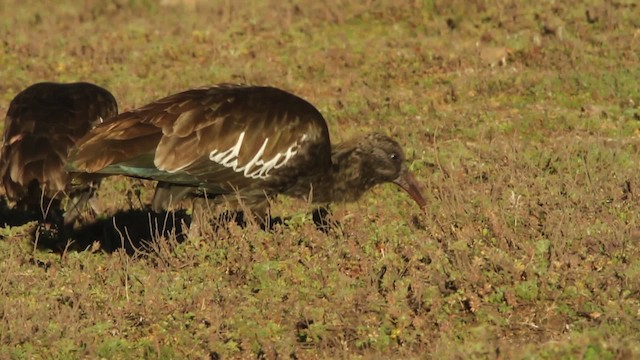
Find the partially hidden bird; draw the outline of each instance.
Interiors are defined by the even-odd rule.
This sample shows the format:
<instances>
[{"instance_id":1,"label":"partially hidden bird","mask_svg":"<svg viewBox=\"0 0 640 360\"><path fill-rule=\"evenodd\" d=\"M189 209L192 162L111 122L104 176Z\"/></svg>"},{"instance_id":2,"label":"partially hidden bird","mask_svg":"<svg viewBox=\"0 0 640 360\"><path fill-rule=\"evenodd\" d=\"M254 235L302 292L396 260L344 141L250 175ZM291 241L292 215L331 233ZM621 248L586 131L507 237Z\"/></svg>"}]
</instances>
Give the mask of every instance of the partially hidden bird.
<instances>
[{"instance_id":1,"label":"partially hidden bird","mask_svg":"<svg viewBox=\"0 0 640 360\"><path fill-rule=\"evenodd\" d=\"M80 214L80 207L85 205L91 195L92 187L84 184L77 188L72 187L69 175L65 169L69 149L92 128L106 119L117 115L117 101L108 90L94 84L83 82L65 83L42 82L31 85L16 95L11 102L5 118L3 144L0 153L0 180L9 200L16 202L16 208L22 211L32 211L40 213L63 211L59 206L64 193L71 196L64 219L64 223L72 223Z\"/></svg>"},{"instance_id":2,"label":"partially hidden bird","mask_svg":"<svg viewBox=\"0 0 640 360\"><path fill-rule=\"evenodd\" d=\"M305 199L315 204L354 201L374 185L389 182L400 185L423 210L426 204L414 177L405 164L405 156L398 142L378 132L369 133L335 145L331 144L327 124L320 112L306 100L274 87L233 84L220 84L211 87L187 90L158 100L134 110L123 113L96 127L78 141L70 153L68 171L114 175L123 175L159 181L152 204L153 210L158 211L187 195L205 195L214 201L239 202L253 210L268 208L269 199L279 194Z\"/></svg>"}]
</instances>

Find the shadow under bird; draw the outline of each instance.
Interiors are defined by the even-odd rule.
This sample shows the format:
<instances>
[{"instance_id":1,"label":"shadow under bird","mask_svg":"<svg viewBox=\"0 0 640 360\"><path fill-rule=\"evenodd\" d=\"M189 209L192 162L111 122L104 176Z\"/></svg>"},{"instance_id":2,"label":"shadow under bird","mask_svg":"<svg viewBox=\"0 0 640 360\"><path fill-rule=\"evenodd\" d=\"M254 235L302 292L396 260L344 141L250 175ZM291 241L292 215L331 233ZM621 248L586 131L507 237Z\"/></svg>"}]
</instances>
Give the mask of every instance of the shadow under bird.
<instances>
[{"instance_id":1,"label":"shadow under bird","mask_svg":"<svg viewBox=\"0 0 640 360\"><path fill-rule=\"evenodd\" d=\"M69 171L131 176L159 181L152 206L156 212L187 195L204 194L215 202L241 202L254 211L268 209L268 199L278 194L301 198L319 204L354 201L374 185L389 182L399 185L424 209L426 204L414 177L406 167L404 153L396 140L379 133L370 133L336 145L331 144L326 121L317 109L302 98L273 87L222 84L208 88L194 89L172 95L131 111L125 112L93 129L79 141L70 153Z\"/></svg>"},{"instance_id":2,"label":"shadow under bird","mask_svg":"<svg viewBox=\"0 0 640 360\"><path fill-rule=\"evenodd\" d=\"M85 185L80 188L71 188L69 175L65 169L69 149L92 128L106 119L117 114L117 103L112 94L104 88L88 83L60 83L44 82L31 85L18 94L11 102L6 116L4 130L4 140L0 157L0 178L8 199L16 202L16 208L22 211L30 211L44 214L48 209L54 213L60 211L60 200L63 194L70 194L71 199L63 221L68 224L73 223L79 215L80 208L85 205L91 195L91 188Z\"/></svg>"}]
</instances>

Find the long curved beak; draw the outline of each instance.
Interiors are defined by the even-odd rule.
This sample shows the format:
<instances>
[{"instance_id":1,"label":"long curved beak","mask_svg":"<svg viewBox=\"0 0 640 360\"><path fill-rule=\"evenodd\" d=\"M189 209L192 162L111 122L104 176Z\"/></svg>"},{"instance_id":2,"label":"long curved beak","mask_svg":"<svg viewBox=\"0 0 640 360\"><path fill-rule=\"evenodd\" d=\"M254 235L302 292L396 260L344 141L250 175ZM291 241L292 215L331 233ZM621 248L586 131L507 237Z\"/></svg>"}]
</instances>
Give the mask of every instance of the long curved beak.
<instances>
[{"instance_id":1,"label":"long curved beak","mask_svg":"<svg viewBox=\"0 0 640 360\"><path fill-rule=\"evenodd\" d=\"M392 182L399 186L410 195L413 200L418 204L423 211L426 211L426 202L421 193L420 188L412 173L403 164L399 177Z\"/></svg>"}]
</instances>

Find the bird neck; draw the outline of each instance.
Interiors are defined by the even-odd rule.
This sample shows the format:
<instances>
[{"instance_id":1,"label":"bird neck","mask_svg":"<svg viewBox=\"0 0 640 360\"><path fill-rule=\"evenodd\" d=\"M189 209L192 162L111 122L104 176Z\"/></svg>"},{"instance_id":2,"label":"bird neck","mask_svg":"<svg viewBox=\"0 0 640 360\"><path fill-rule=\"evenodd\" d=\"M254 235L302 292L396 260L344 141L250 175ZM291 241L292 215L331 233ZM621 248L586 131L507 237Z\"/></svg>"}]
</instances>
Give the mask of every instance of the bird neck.
<instances>
[{"instance_id":1,"label":"bird neck","mask_svg":"<svg viewBox=\"0 0 640 360\"><path fill-rule=\"evenodd\" d=\"M349 141L332 146L332 162L331 171L325 173L322 179L314 184L313 201L317 203L340 202L349 202L358 200L365 191L374 185L369 183L368 178L364 174L363 158L358 151L357 143L354 141Z\"/></svg>"}]
</instances>

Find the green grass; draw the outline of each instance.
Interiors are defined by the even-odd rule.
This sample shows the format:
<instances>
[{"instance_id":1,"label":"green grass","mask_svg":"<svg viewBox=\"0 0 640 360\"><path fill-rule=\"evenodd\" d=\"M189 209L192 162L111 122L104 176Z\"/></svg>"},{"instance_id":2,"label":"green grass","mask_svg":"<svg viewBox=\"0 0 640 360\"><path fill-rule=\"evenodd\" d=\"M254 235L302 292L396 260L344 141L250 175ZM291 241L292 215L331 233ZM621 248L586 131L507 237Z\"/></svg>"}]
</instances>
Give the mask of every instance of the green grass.
<instances>
[{"instance_id":1,"label":"green grass","mask_svg":"<svg viewBox=\"0 0 640 360\"><path fill-rule=\"evenodd\" d=\"M111 90L125 111L179 90L221 82L243 82L274 85L294 92L315 104L327 118L334 141L374 129L394 134L402 144L430 205L423 215L404 193L391 186L377 187L355 204L334 204L333 213L341 227L325 234L314 229L306 203L280 198L272 212L291 219L271 232L233 226L179 243L173 233L162 235L139 202L148 203L153 184L120 178L106 180L96 199L104 211L97 231L86 231L71 244L48 244L46 238L33 239L34 223L0 228L0 355L9 358L426 358L619 359L640 356L640 269L638 175L640 111L639 7L632 1L598 2L384 1L358 2L196 1L195 7L161 5L161 1L64 1L54 6L10 0L0 5L0 112L5 113L10 100L24 87L39 81L93 81ZM134 252L128 241L145 245Z\"/></svg>"}]
</instances>

